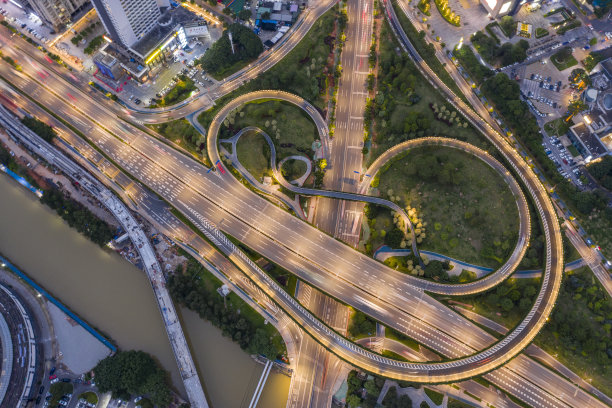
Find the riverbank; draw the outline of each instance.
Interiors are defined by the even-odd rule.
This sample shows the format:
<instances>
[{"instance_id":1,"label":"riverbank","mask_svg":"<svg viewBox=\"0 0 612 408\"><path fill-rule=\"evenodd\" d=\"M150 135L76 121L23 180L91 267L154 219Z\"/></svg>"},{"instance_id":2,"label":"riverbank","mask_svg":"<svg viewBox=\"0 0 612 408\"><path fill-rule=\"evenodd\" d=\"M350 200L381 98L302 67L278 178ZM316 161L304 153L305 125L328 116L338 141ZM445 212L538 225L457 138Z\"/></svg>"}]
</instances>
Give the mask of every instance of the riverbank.
<instances>
[{"instance_id":1,"label":"riverbank","mask_svg":"<svg viewBox=\"0 0 612 408\"><path fill-rule=\"evenodd\" d=\"M173 382L180 393L184 395L180 379L149 284L143 273L112 252L100 249L70 228L48 209L40 205L34 196L3 175L0 179L0 189L6 194L0 205L1 214L0 229L13 232L11 236L0 236L0 249L48 290L56 295L69 307L93 325L110 334L121 349L140 349L154 355L171 374ZM194 313L180 308L179 313L191 346L193 355L213 406L237 408L250 399L263 367L255 362L236 345ZM260 405L268 407L285 407L290 378L272 373L264 389Z\"/></svg>"}]
</instances>

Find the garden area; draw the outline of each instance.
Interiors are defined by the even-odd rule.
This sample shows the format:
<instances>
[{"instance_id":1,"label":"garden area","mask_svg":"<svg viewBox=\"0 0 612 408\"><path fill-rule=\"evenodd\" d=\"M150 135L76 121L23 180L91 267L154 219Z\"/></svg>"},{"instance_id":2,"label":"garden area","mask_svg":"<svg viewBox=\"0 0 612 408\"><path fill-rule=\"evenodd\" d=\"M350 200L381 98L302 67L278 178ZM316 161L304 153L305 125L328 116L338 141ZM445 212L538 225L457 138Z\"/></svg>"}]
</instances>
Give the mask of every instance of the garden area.
<instances>
[{"instance_id":1,"label":"garden area","mask_svg":"<svg viewBox=\"0 0 612 408\"><path fill-rule=\"evenodd\" d=\"M568 68L578 64L578 62L573 56L571 47L563 47L558 51L550 57L550 60L556 68L560 71L562 71Z\"/></svg>"},{"instance_id":2,"label":"garden area","mask_svg":"<svg viewBox=\"0 0 612 408\"><path fill-rule=\"evenodd\" d=\"M184 266L178 266L175 272L168 280L167 286L173 299L180 304L198 313L200 317L210 322L222 331L223 335L229 337L248 353L264 355L273 360L282 356L286 353L285 344L274 326L265 323L264 318L245 303L242 299L232 292L224 298L216 291L223 284L192 258L188 256L188 260Z\"/></svg>"},{"instance_id":3,"label":"garden area","mask_svg":"<svg viewBox=\"0 0 612 408\"><path fill-rule=\"evenodd\" d=\"M415 213L423 220L422 225L427 227L427 233L418 247L481 266L498 267L503 263L515 246L518 232L518 211L513 195L499 174L482 161L464 152L450 148L436 147L422 147L410 151L394 161L377 176L380 195L395 202L402 207L413 208ZM376 214L368 214L370 230L370 248L375 249L380 245L390 243L394 227L389 210L380 209Z\"/></svg>"},{"instance_id":4,"label":"garden area","mask_svg":"<svg viewBox=\"0 0 612 408\"><path fill-rule=\"evenodd\" d=\"M94 405L98 403L98 397L94 392L88 391L90 392L86 392L79 395L78 400L82 400L86 401L86 403L94 404Z\"/></svg>"},{"instance_id":5,"label":"garden area","mask_svg":"<svg viewBox=\"0 0 612 408\"><path fill-rule=\"evenodd\" d=\"M374 159L389 148L406 140L427 136L444 136L466 141L481 147L486 147L487 143L444 99L421 75L407 54L398 54L395 50L398 45L386 23L382 26L380 46L376 96L366 106L365 122L374 131L370 154L365 161L371 163Z\"/></svg>"},{"instance_id":6,"label":"garden area","mask_svg":"<svg viewBox=\"0 0 612 408\"><path fill-rule=\"evenodd\" d=\"M219 140L232 137L243 128L250 126L258 127L270 136L276 148L277 162L290 155L306 155L312 159L314 155L312 148L313 141L319 140L317 128L309 116L299 107L284 101L274 100L261 100L245 104L231 112L221 126ZM262 135L258 138L252 140L261 140L261 147L257 147L254 142L250 144L251 152L261 152L269 148ZM238 149L242 149L241 145L248 137L243 140L244 136L237 142Z\"/></svg>"},{"instance_id":7,"label":"garden area","mask_svg":"<svg viewBox=\"0 0 612 408\"><path fill-rule=\"evenodd\" d=\"M498 40L495 38L488 36L481 31L478 31L470 37L471 43L486 62L494 66L507 66L517 62L523 62L527 57L527 49L529 48L529 44L526 40L522 39L515 43L514 44L509 42L499 45Z\"/></svg>"}]
</instances>

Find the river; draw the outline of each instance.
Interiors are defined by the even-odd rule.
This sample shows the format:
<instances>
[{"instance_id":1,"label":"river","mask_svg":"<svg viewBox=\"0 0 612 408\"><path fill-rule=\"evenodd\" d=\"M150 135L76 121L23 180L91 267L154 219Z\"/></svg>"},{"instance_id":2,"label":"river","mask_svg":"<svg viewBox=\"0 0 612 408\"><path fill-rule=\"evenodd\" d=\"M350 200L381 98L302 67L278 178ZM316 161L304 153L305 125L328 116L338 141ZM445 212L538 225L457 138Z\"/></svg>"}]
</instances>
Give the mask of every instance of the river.
<instances>
[{"instance_id":1,"label":"river","mask_svg":"<svg viewBox=\"0 0 612 408\"><path fill-rule=\"evenodd\" d=\"M69 227L52 211L38 202L35 196L4 175L0 173L0 252L86 321L106 335L122 350L139 349L154 355L171 374L173 383L181 395L185 393L151 288L144 273L115 253L100 248ZM180 308L184 328L188 337L206 393L213 408L247 407L264 366L256 363L232 341L222 336L220 331L191 311ZM271 373L257 407L285 407L290 379L284 375Z\"/></svg>"}]
</instances>

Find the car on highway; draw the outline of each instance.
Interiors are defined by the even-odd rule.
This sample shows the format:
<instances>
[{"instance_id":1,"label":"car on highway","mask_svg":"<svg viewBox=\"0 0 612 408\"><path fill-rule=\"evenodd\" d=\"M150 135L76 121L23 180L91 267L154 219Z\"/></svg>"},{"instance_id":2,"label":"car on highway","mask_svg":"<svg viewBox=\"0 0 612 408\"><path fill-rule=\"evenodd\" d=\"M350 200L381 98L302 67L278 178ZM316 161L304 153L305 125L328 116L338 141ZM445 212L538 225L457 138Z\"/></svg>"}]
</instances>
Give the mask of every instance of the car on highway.
<instances>
[{"instance_id":1,"label":"car on highway","mask_svg":"<svg viewBox=\"0 0 612 408\"><path fill-rule=\"evenodd\" d=\"M42 386L41 386L39 390L39 394L42 394L44 392L44 388L46 387Z\"/></svg>"},{"instance_id":2,"label":"car on highway","mask_svg":"<svg viewBox=\"0 0 612 408\"><path fill-rule=\"evenodd\" d=\"M56 369L56 367L52 367L50 370L49 374L52 375L55 373Z\"/></svg>"},{"instance_id":3,"label":"car on highway","mask_svg":"<svg viewBox=\"0 0 612 408\"><path fill-rule=\"evenodd\" d=\"M49 378L49 380L53 380L57 378L57 375L50 375Z\"/></svg>"}]
</instances>

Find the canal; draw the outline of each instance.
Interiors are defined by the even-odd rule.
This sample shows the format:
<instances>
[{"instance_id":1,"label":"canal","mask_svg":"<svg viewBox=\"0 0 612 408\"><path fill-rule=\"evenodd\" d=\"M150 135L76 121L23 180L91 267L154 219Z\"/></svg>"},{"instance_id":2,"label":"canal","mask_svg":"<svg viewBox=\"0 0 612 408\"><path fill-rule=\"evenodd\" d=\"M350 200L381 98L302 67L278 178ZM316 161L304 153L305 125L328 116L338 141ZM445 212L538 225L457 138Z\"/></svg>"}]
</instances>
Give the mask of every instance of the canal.
<instances>
[{"instance_id":1,"label":"canal","mask_svg":"<svg viewBox=\"0 0 612 408\"><path fill-rule=\"evenodd\" d=\"M69 227L53 212L38 202L37 198L4 174L0 174L0 252L8 258L67 306L108 337L122 350L139 349L154 355L171 374L173 383L181 395L185 394L174 359L150 285L143 273L115 253L100 248ZM256 363L232 341L222 336L220 331L188 309L179 309L183 322L207 395L213 408L247 407L264 366ZM285 407L290 379L284 375L273 373L269 378L257 407Z\"/></svg>"}]
</instances>

